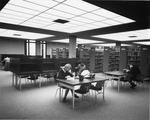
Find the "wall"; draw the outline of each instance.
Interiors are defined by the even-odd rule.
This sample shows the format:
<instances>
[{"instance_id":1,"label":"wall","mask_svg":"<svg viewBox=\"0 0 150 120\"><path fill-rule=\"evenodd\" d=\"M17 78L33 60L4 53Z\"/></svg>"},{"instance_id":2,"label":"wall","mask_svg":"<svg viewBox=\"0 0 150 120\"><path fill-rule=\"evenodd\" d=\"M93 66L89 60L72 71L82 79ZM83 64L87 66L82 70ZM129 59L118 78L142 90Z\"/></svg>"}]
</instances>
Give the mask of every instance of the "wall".
<instances>
[{"instance_id":1,"label":"wall","mask_svg":"<svg viewBox=\"0 0 150 120\"><path fill-rule=\"evenodd\" d=\"M15 39L7 38L0 38L0 54L24 54L24 40L20 40L16 39L15 41Z\"/></svg>"}]
</instances>

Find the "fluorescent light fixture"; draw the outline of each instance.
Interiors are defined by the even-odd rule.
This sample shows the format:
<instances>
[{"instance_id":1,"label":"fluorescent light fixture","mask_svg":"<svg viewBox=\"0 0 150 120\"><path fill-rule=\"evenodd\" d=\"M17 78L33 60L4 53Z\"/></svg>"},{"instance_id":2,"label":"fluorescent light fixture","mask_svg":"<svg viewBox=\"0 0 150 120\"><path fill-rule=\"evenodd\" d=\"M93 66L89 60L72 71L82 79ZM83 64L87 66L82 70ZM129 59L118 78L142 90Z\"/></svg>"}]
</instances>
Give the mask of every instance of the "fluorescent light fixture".
<instances>
[{"instance_id":1,"label":"fluorescent light fixture","mask_svg":"<svg viewBox=\"0 0 150 120\"><path fill-rule=\"evenodd\" d=\"M42 12L48 9L49 8L39 5L29 2L22 0L10 0L9 3L10 4L16 5L22 7L27 8L33 10ZM39 1L40 0L37 0L37 4ZM6 4L6 6L7 6L7 5Z\"/></svg>"},{"instance_id":2,"label":"fluorescent light fixture","mask_svg":"<svg viewBox=\"0 0 150 120\"><path fill-rule=\"evenodd\" d=\"M51 20L47 18L39 16L37 16L32 19L34 20L36 20L41 21L46 23L44 24L48 24L52 22L54 20Z\"/></svg>"},{"instance_id":3,"label":"fluorescent light fixture","mask_svg":"<svg viewBox=\"0 0 150 120\"><path fill-rule=\"evenodd\" d=\"M51 8L57 5L58 3L54 1L50 0L25 0L23 1L27 1L27 2L36 4L42 6L49 8Z\"/></svg>"},{"instance_id":4,"label":"fluorescent light fixture","mask_svg":"<svg viewBox=\"0 0 150 120\"><path fill-rule=\"evenodd\" d=\"M21 25L25 26L38 28L42 28L44 25L37 23L33 23L32 21L32 23L27 21L27 22L22 23Z\"/></svg>"},{"instance_id":5,"label":"fluorescent light fixture","mask_svg":"<svg viewBox=\"0 0 150 120\"><path fill-rule=\"evenodd\" d=\"M38 11L33 10L26 8L25 8L22 6L18 6L11 4L7 4L9 5L6 5L5 9L12 10L18 12L27 13L25 14L35 15L39 13Z\"/></svg>"},{"instance_id":6,"label":"fluorescent light fixture","mask_svg":"<svg viewBox=\"0 0 150 120\"><path fill-rule=\"evenodd\" d=\"M101 16L108 18L112 18L117 17L120 15L118 14L117 14L102 8L103 9L100 9L92 12L94 13Z\"/></svg>"},{"instance_id":7,"label":"fluorescent light fixture","mask_svg":"<svg viewBox=\"0 0 150 120\"><path fill-rule=\"evenodd\" d=\"M27 19L23 17L15 16L10 14L6 14L1 12L0 15L0 17L5 18L14 19L22 21L23 21Z\"/></svg>"},{"instance_id":8,"label":"fluorescent light fixture","mask_svg":"<svg viewBox=\"0 0 150 120\"><path fill-rule=\"evenodd\" d=\"M92 44L97 43L103 43L103 41L97 41L93 40L83 39L77 38L77 44L90 44L94 43ZM53 40L50 42L56 42L65 43L69 43L69 39L63 39L61 40Z\"/></svg>"},{"instance_id":9,"label":"fluorescent light fixture","mask_svg":"<svg viewBox=\"0 0 150 120\"><path fill-rule=\"evenodd\" d=\"M116 46L116 43L107 43L105 44L101 43L103 44L92 44L95 46L106 46L107 47ZM121 44L121 46L131 46L133 45L127 44Z\"/></svg>"},{"instance_id":10,"label":"fluorescent light fixture","mask_svg":"<svg viewBox=\"0 0 150 120\"><path fill-rule=\"evenodd\" d=\"M2 9L2 11L1 12L5 14L10 14L15 16L24 17L22 18L27 18L27 19L32 17L32 15L30 14L24 13L17 11L19 12L15 11L14 11L10 9L4 9L6 8Z\"/></svg>"},{"instance_id":11,"label":"fluorescent light fixture","mask_svg":"<svg viewBox=\"0 0 150 120\"><path fill-rule=\"evenodd\" d=\"M96 21L94 21L86 18L80 17L74 17L76 18L72 18L72 20L76 20L84 23L92 23Z\"/></svg>"},{"instance_id":12,"label":"fluorescent light fixture","mask_svg":"<svg viewBox=\"0 0 150 120\"><path fill-rule=\"evenodd\" d=\"M44 13L46 13L51 14L57 16L65 18L70 18L74 17L74 15L60 11L52 9L49 10Z\"/></svg>"},{"instance_id":13,"label":"fluorescent light fixture","mask_svg":"<svg viewBox=\"0 0 150 120\"><path fill-rule=\"evenodd\" d=\"M78 26L85 24L85 23L71 19L70 23L76 25L80 25Z\"/></svg>"},{"instance_id":14,"label":"fluorescent light fixture","mask_svg":"<svg viewBox=\"0 0 150 120\"><path fill-rule=\"evenodd\" d=\"M150 45L150 41L145 41L141 42L133 42L136 44L149 45Z\"/></svg>"},{"instance_id":15,"label":"fluorescent light fixture","mask_svg":"<svg viewBox=\"0 0 150 120\"><path fill-rule=\"evenodd\" d=\"M122 24L122 23L109 19L105 20L102 22L108 24L113 25L117 25Z\"/></svg>"},{"instance_id":16,"label":"fluorescent light fixture","mask_svg":"<svg viewBox=\"0 0 150 120\"><path fill-rule=\"evenodd\" d=\"M107 27L112 25L106 23L100 22L95 22L91 24L101 27Z\"/></svg>"},{"instance_id":17,"label":"fluorescent light fixture","mask_svg":"<svg viewBox=\"0 0 150 120\"><path fill-rule=\"evenodd\" d=\"M109 34L97 35L91 36L94 37L108 39L116 40L121 41L130 41L134 40L132 41L137 40L141 40L150 39L150 35L149 32L150 34L150 29L145 29L141 30L129 31L126 32L114 33ZM137 36L135 37L130 37L132 36Z\"/></svg>"},{"instance_id":18,"label":"fluorescent light fixture","mask_svg":"<svg viewBox=\"0 0 150 120\"><path fill-rule=\"evenodd\" d=\"M60 17L50 14L42 13L38 16L43 17L49 19L50 21L53 20L59 19Z\"/></svg>"},{"instance_id":19,"label":"fluorescent light fixture","mask_svg":"<svg viewBox=\"0 0 150 120\"><path fill-rule=\"evenodd\" d=\"M37 19L31 19L26 22L31 23L35 24L33 23L37 24L41 24L43 26L49 24L48 22L41 21Z\"/></svg>"},{"instance_id":20,"label":"fluorescent light fixture","mask_svg":"<svg viewBox=\"0 0 150 120\"><path fill-rule=\"evenodd\" d=\"M22 31L14 30L0 29L2 30L0 31L5 30L2 32L1 33L0 36L5 37L17 38L28 39L37 39L51 37L54 35L44 34L39 33L27 32Z\"/></svg>"},{"instance_id":21,"label":"fluorescent light fixture","mask_svg":"<svg viewBox=\"0 0 150 120\"><path fill-rule=\"evenodd\" d=\"M120 21L118 22L125 23L129 23L134 22L134 20L121 16L113 18L113 20Z\"/></svg>"},{"instance_id":22,"label":"fluorescent light fixture","mask_svg":"<svg viewBox=\"0 0 150 120\"><path fill-rule=\"evenodd\" d=\"M96 6L81 0L67 0L63 3L69 5L73 7L75 7L79 9L81 9L88 12L93 11L98 9L100 8Z\"/></svg>"},{"instance_id":23,"label":"fluorescent light fixture","mask_svg":"<svg viewBox=\"0 0 150 120\"><path fill-rule=\"evenodd\" d=\"M60 3L65 1L67 0L53 0L59 2Z\"/></svg>"},{"instance_id":24,"label":"fluorescent light fixture","mask_svg":"<svg viewBox=\"0 0 150 120\"><path fill-rule=\"evenodd\" d=\"M67 5L61 4L55 7L54 8L54 9L59 10L64 12L69 13L76 15L80 15L86 13L85 11L78 9L75 8Z\"/></svg>"},{"instance_id":25,"label":"fluorescent light fixture","mask_svg":"<svg viewBox=\"0 0 150 120\"><path fill-rule=\"evenodd\" d=\"M90 13L89 13L82 15L83 17L94 20L95 21L99 21L107 19L106 18L101 16Z\"/></svg>"},{"instance_id":26,"label":"fluorescent light fixture","mask_svg":"<svg viewBox=\"0 0 150 120\"><path fill-rule=\"evenodd\" d=\"M6 18L7 17L3 18L5 17L0 17L0 22L9 23L17 24L21 23L21 21L16 19Z\"/></svg>"}]
</instances>

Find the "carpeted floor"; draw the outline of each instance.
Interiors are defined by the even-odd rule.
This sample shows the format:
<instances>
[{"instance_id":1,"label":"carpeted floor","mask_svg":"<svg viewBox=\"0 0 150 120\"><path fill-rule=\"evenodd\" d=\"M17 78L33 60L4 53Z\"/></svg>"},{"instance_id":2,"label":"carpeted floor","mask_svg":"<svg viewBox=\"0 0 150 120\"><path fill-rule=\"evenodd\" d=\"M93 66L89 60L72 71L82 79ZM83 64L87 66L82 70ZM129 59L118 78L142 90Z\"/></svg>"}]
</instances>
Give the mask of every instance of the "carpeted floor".
<instances>
[{"instance_id":1,"label":"carpeted floor","mask_svg":"<svg viewBox=\"0 0 150 120\"><path fill-rule=\"evenodd\" d=\"M109 82L105 91L105 100L103 100L101 94L98 98L97 104L93 107L94 100L94 96L88 96L84 98L83 103L80 98L75 100L75 109L73 110L71 105L71 93L69 93L66 103L60 103L58 97L58 93L55 98L56 91L58 87L52 81L47 84L42 84L42 88L38 88L38 86L30 85L26 85L22 86L22 92L12 86L12 72L0 70L0 119L39 119L62 120L149 120L149 82L144 82L144 90L142 86L138 86L134 89L131 89L130 86L123 86L118 93L116 85L112 86Z\"/></svg>"}]
</instances>

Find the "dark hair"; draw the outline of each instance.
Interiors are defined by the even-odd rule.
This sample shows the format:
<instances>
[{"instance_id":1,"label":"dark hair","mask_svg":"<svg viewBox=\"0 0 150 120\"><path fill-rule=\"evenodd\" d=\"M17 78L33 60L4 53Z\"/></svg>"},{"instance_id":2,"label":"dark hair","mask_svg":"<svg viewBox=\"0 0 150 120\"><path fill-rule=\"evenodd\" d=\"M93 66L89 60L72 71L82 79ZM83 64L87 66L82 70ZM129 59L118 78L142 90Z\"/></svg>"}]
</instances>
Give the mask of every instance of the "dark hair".
<instances>
[{"instance_id":1,"label":"dark hair","mask_svg":"<svg viewBox=\"0 0 150 120\"><path fill-rule=\"evenodd\" d=\"M78 66L80 64L82 63L82 60L79 60L76 62Z\"/></svg>"}]
</instances>

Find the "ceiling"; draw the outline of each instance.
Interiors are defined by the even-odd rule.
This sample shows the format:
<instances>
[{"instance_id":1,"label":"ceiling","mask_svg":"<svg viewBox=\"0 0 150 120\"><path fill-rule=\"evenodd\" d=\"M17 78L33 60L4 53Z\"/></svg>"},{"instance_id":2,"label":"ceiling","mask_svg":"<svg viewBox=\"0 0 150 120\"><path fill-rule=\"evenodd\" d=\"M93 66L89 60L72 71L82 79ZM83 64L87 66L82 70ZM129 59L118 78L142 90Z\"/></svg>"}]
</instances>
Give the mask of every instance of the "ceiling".
<instances>
[{"instance_id":1,"label":"ceiling","mask_svg":"<svg viewBox=\"0 0 150 120\"><path fill-rule=\"evenodd\" d=\"M130 44L140 44L144 44L140 42L149 42L150 38L149 17L149 9L150 1L117 1L85 0L42 0L44 1L38 0L0 0L0 37L11 37L17 39L17 38L22 39L32 39L50 41L59 40L63 40L67 41L70 35L75 35L80 40L79 44L84 44L84 42L90 44L110 43L121 42L119 43ZM92 40L92 42L88 42L88 40Z\"/></svg>"}]
</instances>

